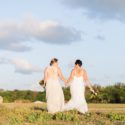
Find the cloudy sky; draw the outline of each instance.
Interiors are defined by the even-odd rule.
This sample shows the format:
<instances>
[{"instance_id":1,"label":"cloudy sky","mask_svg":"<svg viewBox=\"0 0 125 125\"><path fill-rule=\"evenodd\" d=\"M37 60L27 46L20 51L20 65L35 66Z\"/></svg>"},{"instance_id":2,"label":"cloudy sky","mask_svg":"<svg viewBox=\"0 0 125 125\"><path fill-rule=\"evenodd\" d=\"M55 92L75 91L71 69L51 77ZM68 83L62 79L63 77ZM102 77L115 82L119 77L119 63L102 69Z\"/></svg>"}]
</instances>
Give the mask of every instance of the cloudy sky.
<instances>
[{"instance_id":1,"label":"cloudy sky","mask_svg":"<svg viewBox=\"0 0 125 125\"><path fill-rule=\"evenodd\" d=\"M45 67L49 65L49 62L51 58L55 57L59 59L60 66L62 70L65 77L68 77L74 62L77 58L83 60L83 67L88 71L89 77L93 84L107 85L116 83L117 82L125 82L125 66L124 68L125 60L125 0L58 0L47 0L43 1L39 0L17 0L19 1L11 0L0 1L0 88L7 89L41 89L38 85L38 81L43 78L43 71Z\"/></svg>"}]
</instances>

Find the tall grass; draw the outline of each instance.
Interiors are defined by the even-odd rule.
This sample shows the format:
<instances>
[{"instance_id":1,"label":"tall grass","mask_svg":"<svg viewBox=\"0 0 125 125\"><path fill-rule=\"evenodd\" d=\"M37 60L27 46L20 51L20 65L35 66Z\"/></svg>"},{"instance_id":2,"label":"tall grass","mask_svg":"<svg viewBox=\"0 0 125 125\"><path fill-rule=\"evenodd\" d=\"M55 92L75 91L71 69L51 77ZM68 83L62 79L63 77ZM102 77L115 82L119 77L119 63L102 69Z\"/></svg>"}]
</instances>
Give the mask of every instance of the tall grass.
<instances>
[{"instance_id":1,"label":"tall grass","mask_svg":"<svg viewBox=\"0 0 125 125\"><path fill-rule=\"evenodd\" d=\"M0 125L110 125L119 123L119 125L125 123L125 112L114 112L110 111L106 112L99 111L99 109L95 111L89 112L85 114L81 114L77 111L75 110L67 112L61 112L54 114L50 114L47 112L46 107L45 105L27 104L11 104L7 103L9 104L4 104L0 105ZM105 108L104 106L103 108Z\"/></svg>"}]
</instances>

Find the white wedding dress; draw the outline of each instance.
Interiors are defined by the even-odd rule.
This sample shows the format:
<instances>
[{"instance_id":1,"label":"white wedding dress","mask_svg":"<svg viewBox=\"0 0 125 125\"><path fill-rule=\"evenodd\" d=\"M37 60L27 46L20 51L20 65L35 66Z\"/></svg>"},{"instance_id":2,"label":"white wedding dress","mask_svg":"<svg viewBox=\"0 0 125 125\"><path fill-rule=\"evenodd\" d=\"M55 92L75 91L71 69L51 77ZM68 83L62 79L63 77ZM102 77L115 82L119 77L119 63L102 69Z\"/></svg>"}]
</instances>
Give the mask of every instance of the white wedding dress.
<instances>
[{"instance_id":1,"label":"white wedding dress","mask_svg":"<svg viewBox=\"0 0 125 125\"><path fill-rule=\"evenodd\" d=\"M70 86L71 98L69 102L65 104L64 109L67 110L77 109L78 111L82 113L86 113L88 111L88 107L85 99L85 84L82 76L78 77L76 75L73 79L73 80L70 84Z\"/></svg>"},{"instance_id":2,"label":"white wedding dress","mask_svg":"<svg viewBox=\"0 0 125 125\"><path fill-rule=\"evenodd\" d=\"M49 79L47 80L46 87L46 92L47 104L47 108L49 113L55 113L61 111L63 111L64 107L64 96L62 88L58 78L58 75L57 68L56 68L52 66L48 67L47 70L49 70L54 71L50 74L49 75Z\"/></svg>"}]
</instances>

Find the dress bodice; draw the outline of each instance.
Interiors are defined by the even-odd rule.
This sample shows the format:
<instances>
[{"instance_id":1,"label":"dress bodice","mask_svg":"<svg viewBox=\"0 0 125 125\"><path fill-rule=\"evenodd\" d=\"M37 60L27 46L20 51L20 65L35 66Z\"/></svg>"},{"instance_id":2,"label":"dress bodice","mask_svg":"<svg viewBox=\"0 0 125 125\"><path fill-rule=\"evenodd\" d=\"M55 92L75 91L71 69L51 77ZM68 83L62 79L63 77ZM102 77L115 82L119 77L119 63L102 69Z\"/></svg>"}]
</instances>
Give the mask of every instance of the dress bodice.
<instances>
[{"instance_id":1,"label":"dress bodice","mask_svg":"<svg viewBox=\"0 0 125 125\"><path fill-rule=\"evenodd\" d=\"M75 81L82 82L83 82L83 77L81 76L74 76L73 80Z\"/></svg>"}]
</instances>

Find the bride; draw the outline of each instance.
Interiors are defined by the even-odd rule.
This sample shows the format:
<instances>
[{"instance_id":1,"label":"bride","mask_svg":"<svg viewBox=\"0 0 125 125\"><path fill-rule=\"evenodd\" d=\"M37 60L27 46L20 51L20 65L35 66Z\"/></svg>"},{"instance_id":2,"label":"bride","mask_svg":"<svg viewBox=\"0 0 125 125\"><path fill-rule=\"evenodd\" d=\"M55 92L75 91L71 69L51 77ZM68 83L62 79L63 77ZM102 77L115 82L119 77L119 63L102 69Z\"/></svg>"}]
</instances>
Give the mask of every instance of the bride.
<instances>
[{"instance_id":1,"label":"bride","mask_svg":"<svg viewBox=\"0 0 125 125\"><path fill-rule=\"evenodd\" d=\"M59 67L58 66L58 59L55 58L51 60L50 65L50 66L45 69L44 76L44 87L46 84L46 94L47 104L47 108L49 113L55 113L61 111L63 111L64 105L64 96L63 91L61 87L61 85L59 81L59 78L65 82L66 84L66 81Z\"/></svg>"},{"instance_id":2,"label":"bride","mask_svg":"<svg viewBox=\"0 0 125 125\"><path fill-rule=\"evenodd\" d=\"M67 83L71 83L70 84L71 100L66 104L65 103L64 109L67 110L77 109L78 111L82 113L86 113L88 110L87 104L85 98L85 85L87 85L93 93L95 93L91 85L87 76L87 74L85 70L86 69L84 69L80 66L82 66L82 61L80 60L76 60L74 69L73 69L69 78L67 82Z\"/></svg>"}]
</instances>

